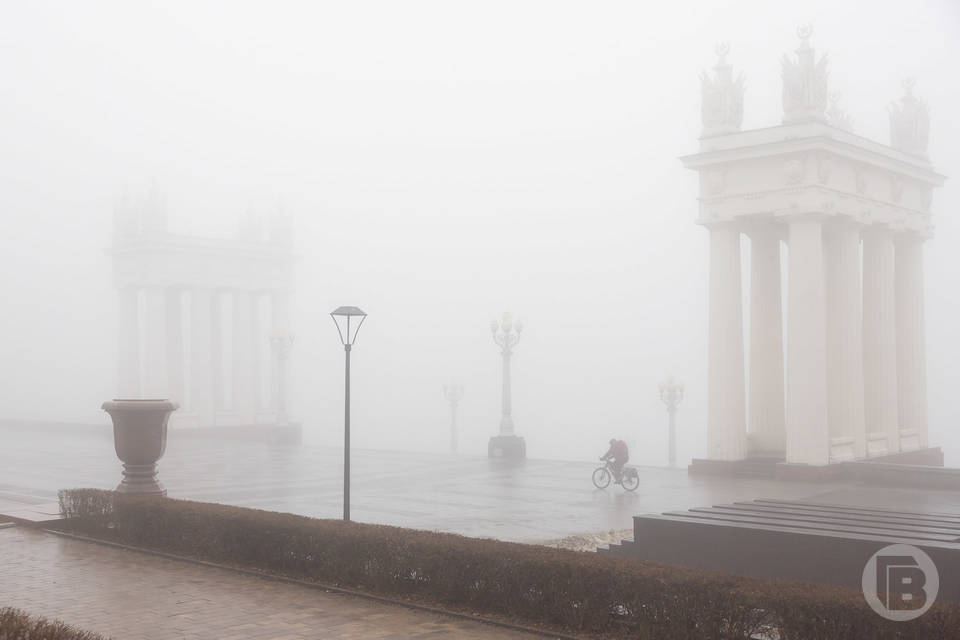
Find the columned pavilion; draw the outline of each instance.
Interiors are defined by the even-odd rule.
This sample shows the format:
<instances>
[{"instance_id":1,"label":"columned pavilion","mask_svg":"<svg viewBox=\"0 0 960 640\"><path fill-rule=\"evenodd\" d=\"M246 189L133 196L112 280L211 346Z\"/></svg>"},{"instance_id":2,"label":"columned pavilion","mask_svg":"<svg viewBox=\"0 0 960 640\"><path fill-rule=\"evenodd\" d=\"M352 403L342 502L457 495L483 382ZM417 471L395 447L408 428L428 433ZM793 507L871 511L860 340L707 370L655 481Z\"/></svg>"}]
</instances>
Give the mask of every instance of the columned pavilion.
<instances>
[{"instance_id":1,"label":"columned pavilion","mask_svg":"<svg viewBox=\"0 0 960 640\"><path fill-rule=\"evenodd\" d=\"M182 406L171 418L172 427L221 427L241 432L252 427L287 427L285 411L287 353L291 344L290 301L292 275L292 231L288 217L279 213L265 219L247 216L233 238L218 239L177 235L168 231L163 203L155 194L142 203L121 202L115 213L115 235L111 250L119 299L118 392L121 398L171 398Z\"/></svg>"},{"instance_id":2,"label":"columned pavilion","mask_svg":"<svg viewBox=\"0 0 960 640\"><path fill-rule=\"evenodd\" d=\"M796 57L783 56L783 120L779 126L741 131L744 85L724 60L729 48L721 45L713 74L703 74L703 130L698 153L682 158L683 165L700 173L699 221L710 233L708 405L708 458L725 462L755 457L785 458L786 462L814 465L901 453L927 448L924 315L923 242L932 236L931 204L933 190L945 182L926 157L929 122L926 105L915 97L910 81L901 100L889 107L891 144L881 144L851 133L850 118L838 108L836 96L828 94L826 58L817 59L809 43L810 28L800 28ZM749 304L745 312L741 281L749 277ZM749 255L749 274L742 274L741 255ZM744 339L744 314L749 317L749 335Z\"/></svg>"}]
</instances>

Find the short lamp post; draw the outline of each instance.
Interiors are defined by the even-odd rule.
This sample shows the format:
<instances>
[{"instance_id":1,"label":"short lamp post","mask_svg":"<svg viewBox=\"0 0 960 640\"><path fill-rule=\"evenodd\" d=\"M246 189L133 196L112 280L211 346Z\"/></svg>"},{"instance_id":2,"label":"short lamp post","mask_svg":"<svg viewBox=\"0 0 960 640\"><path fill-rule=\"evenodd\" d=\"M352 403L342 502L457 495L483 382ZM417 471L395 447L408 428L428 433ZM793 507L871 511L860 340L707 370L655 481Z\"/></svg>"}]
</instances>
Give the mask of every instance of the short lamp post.
<instances>
[{"instance_id":1,"label":"short lamp post","mask_svg":"<svg viewBox=\"0 0 960 640\"><path fill-rule=\"evenodd\" d=\"M495 343L500 349L502 357L502 413L498 436L492 437L488 446L489 457L525 458L525 444L524 439L515 435L512 416L511 379L511 358L514 348L519 342L523 327L520 321L514 323L510 313L504 313L500 321L494 320L490 323L492 337Z\"/></svg>"},{"instance_id":2,"label":"short lamp post","mask_svg":"<svg viewBox=\"0 0 960 640\"><path fill-rule=\"evenodd\" d=\"M350 355L357 335L367 315L357 307L349 306L340 306L330 314L336 324L345 352L345 402L344 435L344 485L343 518L346 522L350 520Z\"/></svg>"},{"instance_id":3,"label":"short lamp post","mask_svg":"<svg viewBox=\"0 0 960 640\"><path fill-rule=\"evenodd\" d=\"M676 413L679 405L683 399L684 389L683 383L677 381L672 375L666 380L659 384L660 395L662 402L666 405L669 419L668 446L668 461L670 467L676 467Z\"/></svg>"},{"instance_id":4,"label":"short lamp post","mask_svg":"<svg viewBox=\"0 0 960 640\"><path fill-rule=\"evenodd\" d=\"M276 358L277 374L276 397L275 401L276 407L276 420L278 426L286 426L288 422L287 403L288 386L287 375L288 358L294 342L294 333L282 330L277 330L270 337L270 343Z\"/></svg>"},{"instance_id":5,"label":"short lamp post","mask_svg":"<svg viewBox=\"0 0 960 640\"><path fill-rule=\"evenodd\" d=\"M464 391L463 386L457 383L452 383L448 385L444 385L443 389L444 395L450 405L451 411L450 436L450 449L451 453L458 453L458 447L457 416L457 410L459 402L463 396Z\"/></svg>"}]
</instances>

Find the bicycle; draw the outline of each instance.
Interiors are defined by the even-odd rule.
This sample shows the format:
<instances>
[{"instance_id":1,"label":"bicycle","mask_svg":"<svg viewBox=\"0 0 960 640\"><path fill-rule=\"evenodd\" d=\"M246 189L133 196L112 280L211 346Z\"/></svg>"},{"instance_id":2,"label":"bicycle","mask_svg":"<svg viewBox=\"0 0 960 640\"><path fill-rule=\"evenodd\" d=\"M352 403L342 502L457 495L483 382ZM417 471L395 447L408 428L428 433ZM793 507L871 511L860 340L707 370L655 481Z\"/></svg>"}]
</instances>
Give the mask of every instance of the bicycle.
<instances>
[{"instance_id":1,"label":"bicycle","mask_svg":"<svg viewBox=\"0 0 960 640\"><path fill-rule=\"evenodd\" d=\"M609 486L612 480L615 476L611 461L608 460L594 471L592 475L593 484L599 489L604 489ZM634 467L624 466L621 473L621 486L628 491L635 491L640 484L638 470Z\"/></svg>"}]
</instances>

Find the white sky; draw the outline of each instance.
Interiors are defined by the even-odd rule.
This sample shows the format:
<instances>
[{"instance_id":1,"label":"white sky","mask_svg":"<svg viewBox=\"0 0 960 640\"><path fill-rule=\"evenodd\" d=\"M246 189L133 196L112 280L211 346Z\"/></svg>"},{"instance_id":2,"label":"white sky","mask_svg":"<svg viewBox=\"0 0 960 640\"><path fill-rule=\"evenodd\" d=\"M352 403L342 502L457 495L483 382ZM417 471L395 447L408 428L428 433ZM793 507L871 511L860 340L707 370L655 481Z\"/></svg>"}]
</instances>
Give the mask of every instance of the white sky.
<instances>
[{"instance_id":1,"label":"white sky","mask_svg":"<svg viewBox=\"0 0 960 640\"><path fill-rule=\"evenodd\" d=\"M679 414L682 458L705 453L707 232L696 225L696 180L676 159L695 150L700 129L698 72L713 65L715 42L731 42L730 62L747 77L744 129L777 124L781 118L779 56L796 48L795 26L812 21L814 47L830 54L830 91L838 90L859 134L888 142L886 105L901 95L900 80L913 75L932 112L930 155L936 169L952 178L933 200L938 232L926 252L931 439L960 464L960 299L956 292L960 238L960 130L952 120L959 111L960 1L669 2L447 2L5 2L0 31L0 235L0 416L103 421L98 404L116 393L116 316L108 255L113 203L125 191L142 195L155 183L165 195L178 230L222 234L241 212L282 204L296 216L298 255L294 405L313 442L339 444L342 426L342 352L327 312L342 304L358 304L370 314L354 353L354 442L359 446L444 450L448 413L440 385L454 375L466 385L461 417L461 449L482 453L499 420L499 356L488 335L489 319L511 309L528 326L514 362L514 416L531 456L587 460L601 453L611 434L632 441L635 461L658 464L666 458L665 416L656 383L670 372L686 380L688 394Z\"/></svg>"}]
</instances>

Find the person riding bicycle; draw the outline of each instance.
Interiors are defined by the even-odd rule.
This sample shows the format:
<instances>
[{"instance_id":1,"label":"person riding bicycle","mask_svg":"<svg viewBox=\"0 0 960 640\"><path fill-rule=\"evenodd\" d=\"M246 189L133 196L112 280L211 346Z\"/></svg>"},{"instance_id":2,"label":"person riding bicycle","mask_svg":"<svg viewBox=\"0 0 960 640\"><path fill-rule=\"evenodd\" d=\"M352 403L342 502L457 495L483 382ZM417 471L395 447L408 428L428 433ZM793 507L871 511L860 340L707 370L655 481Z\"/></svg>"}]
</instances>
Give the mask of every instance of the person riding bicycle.
<instances>
[{"instance_id":1,"label":"person riding bicycle","mask_svg":"<svg viewBox=\"0 0 960 640\"><path fill-rule=\"evenodd\" d=\"M612 460L611 466L615 476L615 481L617 484L621 483L622 477L622 471L629 458L628 447L624 441L612 438L609 442L610 447L606 454L601 457L600 460Z\"/></svg>"}]
</instances>

